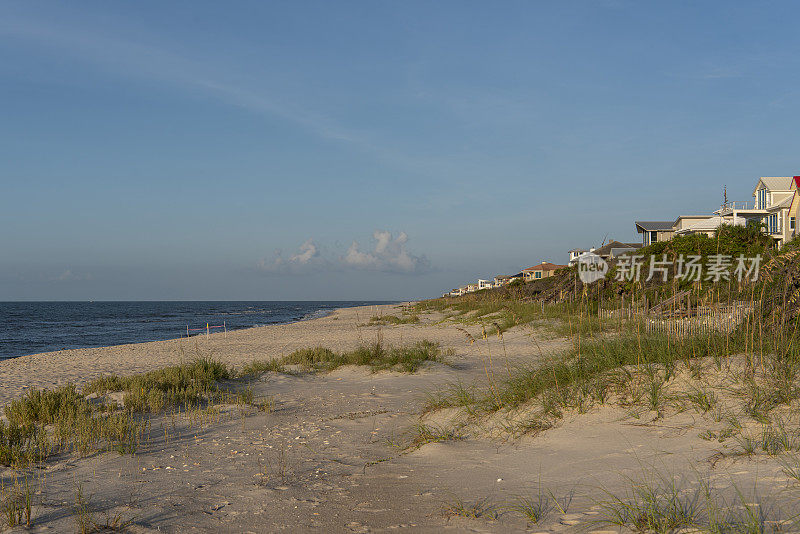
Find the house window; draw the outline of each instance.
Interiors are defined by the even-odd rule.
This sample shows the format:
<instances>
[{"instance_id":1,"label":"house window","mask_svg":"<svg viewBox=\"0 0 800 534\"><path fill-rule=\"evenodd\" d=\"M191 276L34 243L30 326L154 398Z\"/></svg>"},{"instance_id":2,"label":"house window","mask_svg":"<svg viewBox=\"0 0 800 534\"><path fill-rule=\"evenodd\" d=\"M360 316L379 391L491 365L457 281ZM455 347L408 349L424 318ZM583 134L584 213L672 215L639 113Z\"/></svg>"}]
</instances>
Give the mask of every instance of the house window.
<instances>
[{"instance_id":1,"label":"house window","mask_svg":"<svg viewBox=\"0 0 800 534\"><path fill-rule=\"evenodd\" d=\"M540 279L542 277L542 273L541 271L537 271L536 273L535 271L535 277L536 279Z\"/></svg>"},{"instance_id":2,"label":"house window","mask_svg":"<svg viewBox=\"0 0 800 534\"><path fill-rule=\"evenodd\" d=\"M650 234L650 243L656 243L658 240L656 231L651 231Z\"/></svg>"},{"instance_id":3,"label":"house window","mask_svg":"<svg viewBox=\"0 0 800 534\"><path fill-rule=\"evenodd\" d=\"M794 230L795 228L796 217L790 217L789 220L789 228L790 230Z\"/></svg>"},{"instance_id":4,"label":"house window","mask_svg":"<svg viewBox=\"0 0 800 534\"><path fill-rule=\"evenodd\" d=\"M779 219L777 214L773 214L768 217L768 229L770 234L775 234L779 232Z\"/></svg>"},{"instance_id":5,"label":"house window","mask_svg":"<svg viewBox=\"0 0 800 534\"><path fill-rule=\"evenodd\" d=\"M758 192L758 202L757 209L766 209L767 205L767 191L764 187L764 189L759 189Z\"/></svg>"}]
</instances>

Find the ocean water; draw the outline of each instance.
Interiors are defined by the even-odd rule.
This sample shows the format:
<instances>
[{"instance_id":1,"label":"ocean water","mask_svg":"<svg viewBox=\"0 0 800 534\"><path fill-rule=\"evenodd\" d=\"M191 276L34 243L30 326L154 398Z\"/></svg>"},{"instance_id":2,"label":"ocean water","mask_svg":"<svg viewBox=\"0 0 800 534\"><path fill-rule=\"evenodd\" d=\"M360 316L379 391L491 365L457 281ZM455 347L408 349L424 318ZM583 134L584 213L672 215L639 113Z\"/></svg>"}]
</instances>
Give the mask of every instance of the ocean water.
<instances>
[{"instance_id":1,"label":"ocean water","mask_svg":"<svg viewBox=\"0 0 800 534\"><path fill-rule=\"evenodd\" d=\"M172 301L168 302L0 302L0 360L23 355L64 349L94 347L171 339L186 336L187 326L191 329L205 329L207 323L213 325L225 325L228 331L256 326L292 322L322 316L335 308L388 303L368 301L286 301L196 302ZM202 330L196 330L190 332L197 335Z\"/></svg>"}]
</instances>

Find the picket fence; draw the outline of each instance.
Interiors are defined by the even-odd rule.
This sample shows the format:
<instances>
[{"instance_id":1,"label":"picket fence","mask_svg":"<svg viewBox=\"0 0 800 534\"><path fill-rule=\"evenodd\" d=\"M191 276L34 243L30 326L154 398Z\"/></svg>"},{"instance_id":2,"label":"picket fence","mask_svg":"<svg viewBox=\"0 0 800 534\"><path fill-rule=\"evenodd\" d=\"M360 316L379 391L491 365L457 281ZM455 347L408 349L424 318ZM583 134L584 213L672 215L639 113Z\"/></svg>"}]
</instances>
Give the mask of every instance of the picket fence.
<instances>
[{"instance_id":1,"label":"picket fence","mask_svg":"<svg viewBox=\"0 0 800 534\"><path fill-rule=\"evenodd\" d=\"M753 311L754 307L752 303L744 302L738 302L730 305L708 306L698 306L684 311L684 316L667 316L651 313L643 305L632 303L626 306L613 309L599 308L598 315L601 319L638 320L647 333L664 333L678 337L710 333L732 333Z\"/></svg>"}]
</instances>

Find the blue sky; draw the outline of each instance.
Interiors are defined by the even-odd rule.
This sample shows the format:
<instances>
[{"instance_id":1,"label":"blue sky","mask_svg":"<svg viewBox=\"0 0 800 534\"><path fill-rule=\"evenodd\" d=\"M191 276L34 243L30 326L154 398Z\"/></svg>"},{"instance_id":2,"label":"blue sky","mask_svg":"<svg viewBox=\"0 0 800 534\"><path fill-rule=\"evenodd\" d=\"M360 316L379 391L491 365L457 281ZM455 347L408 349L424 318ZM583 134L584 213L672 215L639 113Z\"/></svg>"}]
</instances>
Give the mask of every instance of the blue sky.
<instances>
[{"instance_id":1,"label":"blue sky","mask_svg":"<svg viewBox=\"0 0 800 534\"><path fill-rule=\"evenodd\" d=\"M41 2L25 0L0 6L0 300L177 299L405 299L432 296L476 278L513 272L542 260L564 262L568 248L597 245L607 238L638 241L632 221L708 212L718 207L725 184L732 199L747 199L758 176L800 175L800 50L796 28L800 7L794 2L320 2Z\"/></svg>"}]
</instances>

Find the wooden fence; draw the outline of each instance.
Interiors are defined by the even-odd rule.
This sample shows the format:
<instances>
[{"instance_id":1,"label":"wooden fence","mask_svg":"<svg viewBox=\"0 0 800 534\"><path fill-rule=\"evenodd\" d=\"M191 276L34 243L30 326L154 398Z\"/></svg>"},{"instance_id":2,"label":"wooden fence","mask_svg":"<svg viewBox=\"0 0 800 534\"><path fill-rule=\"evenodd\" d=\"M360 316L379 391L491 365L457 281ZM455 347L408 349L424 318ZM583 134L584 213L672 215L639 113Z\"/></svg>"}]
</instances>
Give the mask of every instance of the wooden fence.
<instances>
[{"instance_id":1,"label":"wooden fence","mask_svg":"<svg viewBox=\"0 0 800 534\"><path fill-rule=\"evenodd\" d=\"M698 306L686 310L685 316L669 316L651 313L644 305L632 303L627 306L614 309L598 308L598 315L601 319L638 320L647 333L664 333L679 337L691 335L710 333L732 333L753 311L754 307L751 303L743 302L738 302L731 305L709 306Z\"/></svg>"}]
</instances>

